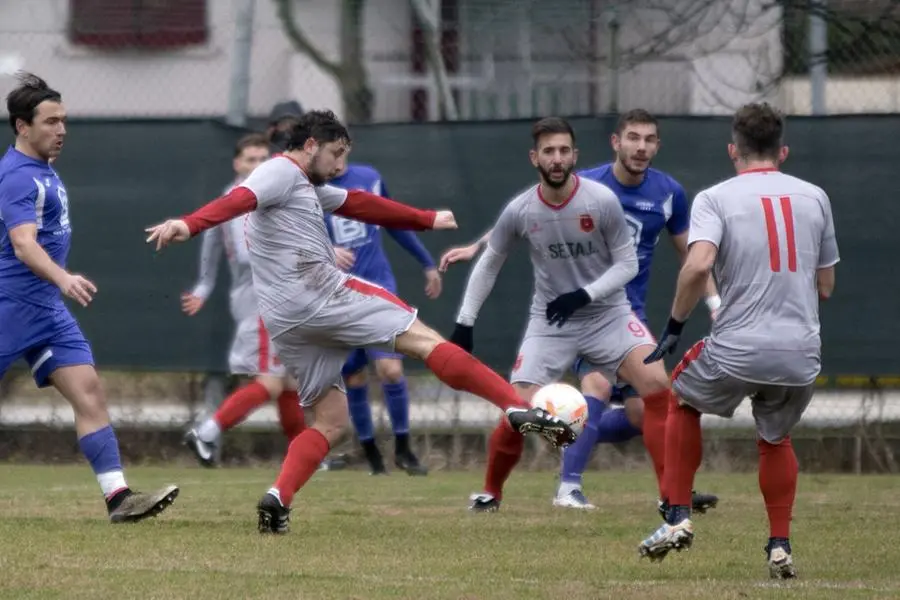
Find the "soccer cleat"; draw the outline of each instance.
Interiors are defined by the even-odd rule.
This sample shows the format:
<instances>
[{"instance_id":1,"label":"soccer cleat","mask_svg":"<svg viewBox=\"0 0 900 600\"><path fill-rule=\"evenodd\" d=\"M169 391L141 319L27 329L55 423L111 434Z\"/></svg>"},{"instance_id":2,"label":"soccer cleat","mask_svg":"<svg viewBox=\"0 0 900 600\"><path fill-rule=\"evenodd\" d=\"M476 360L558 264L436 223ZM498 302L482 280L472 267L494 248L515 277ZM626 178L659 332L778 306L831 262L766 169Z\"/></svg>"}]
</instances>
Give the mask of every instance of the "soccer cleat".
<instances>
[{"instance_id":1,"label":"soccer cleat","mask_svg":"<svg viewBox=\"0 0 900 600\"><path fill-rule=\"evenodd\" d=\"M347 460L345 455L337 455L330 457L326 457L319 466L318 471L333 471L345 469L347 466Z\"/></svg>"},{"instance_id":2,"label":"soccer cleat","mask_svg":"<svg viewBox=\"0 0 900 600\"><path fill-rule=\"evenodd\" d=\"M407 474L411 476L425 476L429 473L427 467L421 464L415 455L411 452L408 452L395 456L395 464L397 468L406 471Z\"/></svg>"},{"instance_id":3,"label":"soccer cleat","mask_svg":"<svg viewBox=\"0 0 900 600\"><path fill-rule=\"evenodd\" d=\"M767 562L771 579L792 579L797 577L796 569L793 564L790 543L786 541L778 541L771 540L765 549L767 553Z\"/></svg>"},{"instance_id":4,"label":"soccer cleat","mask_svg":"<svg viewBox=\"0 0 900 600\"><path fill-rule=\"evenodd\" d=\"M585 510L593 510L597 507L589 502L588 502L581 489L576 489L563 496L556 496L553 501L553 506L557 507L570 508Z\"/></svg>"},{"instance_id":5,"label":"soccer cleat","mask_svg":"<svg viewBox=\"0 0 900 600\"><path fill-rule=\"evenodd\" d=\"M500 501L490 494L484 493L470 495L471 506L470 504L469 510L474 512L487 513L497 512L500 507Z\"/></svg>"},{"instance_id":6,"label":"soccer cleat","mask_svg":"<svg viewBox=\"0 0 900 600\"><path fill-rule=\"evenodd\" d=\"M174 485L168 485L152 493L143 493L127 490L121 493L125 496L118 499L112 499L118 501L114 508L109 508L109 518L112 523L136 522L149 517L157 516L173 503L179 492L179 488Z\"/></svg>"},{"instance_id":7,"label":"soccer cleat","mask_svg":"<svg viewBox=\"0 0 900 600\"><path fill-rule=\"evenodd\" d=\"M709 509L717 507L718 499L717 495L700 493L692 491L692 513L696 513L705 514ZM668 503L663 500L658 500L658 512L663 519L665 519Z\"/></svg>"},{"instance_id":8,"label":"soccer cleat","mask_svg":"<svg viewBox=\"0 0 900 600\"><path fill-rule=\"evenodd\" d=\"M519 408L510 408L506 410L507 419L514 430L522 434L536 433L542 436L554 447L565 447L575 441L576 435L566 423L543 409L535 407L529 409Z\"/></svg>"},{"instance_id":9,"label":"soccer cleat","mask_svg":"<svg viewBox=\"0 0 900 600\"><path fill-rule=\"evenodd\" d=\"M362 448L366 459L369 464L370 470L370 475L387 475L387 471L384 462L383 457L374 440L368 440L360 444Z\"/></svg>"},{"instance_id":10,"label":"soccer cleat","mask_svg":"<svg viewBox=\"0 0 900 600\"><path fill-rule=\"evenodd\" d=\"M208 468L216 467L218 462L217 457L218 448L216 444L202 441L199 436L196 428L191 428L185 435L182 442L191 450L201 465Z\"/></svg>"},{"instance_id":11,"label":"soccer cleat","mask_svg":"<svg viewBox=\"0 0 900 600\"><path fill-rule=\"evenodd\" d=\"M262 534L272 533L277 534L285 534L289 531L290 509L283 506L279 498L271 493L267 492L261 499L258 504L258 531Z\"/></svg>"},{"instance_id":12,"label":"soccer cleat","mask_svg":"<svg viewBox=\"0 0 900 600\"><path fill-rule=\"evenodd\" d=\"M652 563L662 561L672 549L679 551L689 549L692 544L694 536L692 523L690 519L684 519L675 526L666 523L662 525L639 545L639 552L641 557L648 557Z\"/></svg>"}]
</instances>

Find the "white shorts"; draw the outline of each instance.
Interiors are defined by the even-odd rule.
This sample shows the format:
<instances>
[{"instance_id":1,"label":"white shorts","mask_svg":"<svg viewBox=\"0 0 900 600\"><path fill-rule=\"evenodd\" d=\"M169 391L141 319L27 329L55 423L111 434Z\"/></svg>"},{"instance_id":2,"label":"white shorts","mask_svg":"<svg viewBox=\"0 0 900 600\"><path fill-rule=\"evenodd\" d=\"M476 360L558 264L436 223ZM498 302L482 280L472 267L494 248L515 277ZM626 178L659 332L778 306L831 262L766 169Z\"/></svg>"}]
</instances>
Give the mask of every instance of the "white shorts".
<instances>
[{"instance_id":1,"label":"white shorts","mask_svg":"<svg viewBox=\"0 0 900 600\"><path fill-rule=\"evenodd\" d=\"M269 375L277 377L283 377L286 371L279 359L262 319L257 316L246 318L239 323L233 340L229 356L229 368L232 374L253 376L262 375Z\"/></svg>"}]
</instances>

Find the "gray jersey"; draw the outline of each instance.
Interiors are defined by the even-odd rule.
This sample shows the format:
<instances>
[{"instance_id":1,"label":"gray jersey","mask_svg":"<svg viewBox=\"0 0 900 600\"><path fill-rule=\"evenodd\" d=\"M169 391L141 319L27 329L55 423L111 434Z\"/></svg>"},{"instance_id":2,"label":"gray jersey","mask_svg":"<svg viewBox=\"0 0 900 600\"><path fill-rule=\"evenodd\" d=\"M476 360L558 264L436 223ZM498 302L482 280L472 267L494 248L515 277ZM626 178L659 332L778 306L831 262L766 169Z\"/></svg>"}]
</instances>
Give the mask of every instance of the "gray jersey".
<instances>
[{"instance_id":1,"label":"gray jersey","mask_svg":"<svg viewBox=\"0 0 900 600\"><path fill-rule=\"evenodd\" d=\"M247 217L246 230L254 286L257 294L259 311L270 333L274 337L312 318L349 277L336 267L334 250L326 229L323 210L334 211L342 205L347 196L347 191L331 186L313 186L296 162L284 156L278 156L257 167L241 185L252 191L257 199L257 209Z\"/></svg>"},{"instance_id":2,"label":"gray jersey","mask_svg":"<svg viewBox=\"0 0 900 600\"><path fill-rule=\"evenodd\" d=\"M191 294L206 300L215 288L220 259L223 253L227 258L231 277L230 298L230 307L233 318L239 323L249 318L255 318L258 314L257 299L253 288L252 275L244 230L246 216L241 216L203 232L200 262L200 272L199 279ZM225 195L241 182L237 180L223 191Z\"/></svg>"},{"instance_id":3,"label":"gray jersey","mask_svg":"<svg viewBox=\"0 0 900 600\"><path fill-rule=\"evenodd\" d=\"M556 207L543 200L539 185L535 185L511 201L503 210L492 232L488 243L492 250L505 257L512 249L515 241L520 238L528 242L534 277L534 292L530 312L533 317L544 318L547 304L562 294L585 288L595 300L574 315L573 319L589 318L614 307L629 306L624 286L636 273L637 260L631 234L620 202L612 190L602 184L575 176L576 187L567 202ZM595 294L590 287L613 269L622 269L624 278L605 278L609 281L622 279L621 283Z\"/></svg>"},{"instance_id":4,"label":"gray jersey","mask_svg":"<svg viewBox=\"0 0 900 600\"><path fill-rule=\"evenodd\" d=\"M746 172L699 193L692 206L689 242L708 241L719 247L714 270L722 298L722 306L712 327L708 352L727 374L745 381L770 384L805 385L813 382L820 370L820 343L816 270L837 264L839 257L829 199L823 190L801 179L772 170Z\"/></svg>"}]
</instances>

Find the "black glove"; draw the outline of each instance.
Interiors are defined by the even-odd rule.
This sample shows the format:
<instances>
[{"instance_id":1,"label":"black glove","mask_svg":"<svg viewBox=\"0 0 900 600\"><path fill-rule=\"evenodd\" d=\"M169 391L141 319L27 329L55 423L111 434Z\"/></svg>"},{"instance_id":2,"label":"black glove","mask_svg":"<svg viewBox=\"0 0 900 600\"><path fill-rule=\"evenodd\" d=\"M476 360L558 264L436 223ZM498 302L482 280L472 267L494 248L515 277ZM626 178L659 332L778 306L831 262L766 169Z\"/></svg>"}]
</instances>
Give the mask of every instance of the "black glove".
<instances>
[{"instance_id":1,"label":"black glove","mask_svg":"<svg viewBox=\"0 0 900 600\"><path fill-rule=\"evenodd\" d=\"M467 352L472 353L474 344L473 335L473 326L467 326L457 323L453 332L450 338L450 342L458 346Z\"/></svg>"},{"instance_id":2,"label":"black glove","mask_svg":"<svg viewBox=\"0 0 900 600\"><path fill-rule=\"evenodd\" d=\"M591 299L587 291L582 288L575 290L575 291L563 294L547 304L546 313L547 320L550 325L556 324L561 328L574 312L582 308L590 303Z\"/></svg>"},{"instance_id":3,"label":"black glove","mask_svg":"<svg viewBox=\"0 0 900 600\"><path fill-rule=\"evenodd\" d=\"M651 354L644 359L644 364L649 364L660 360L667 354L672 354L677 345L685 323L675 320L671 316L661 336L656 347Z\"/></svg>"}]
</instances>

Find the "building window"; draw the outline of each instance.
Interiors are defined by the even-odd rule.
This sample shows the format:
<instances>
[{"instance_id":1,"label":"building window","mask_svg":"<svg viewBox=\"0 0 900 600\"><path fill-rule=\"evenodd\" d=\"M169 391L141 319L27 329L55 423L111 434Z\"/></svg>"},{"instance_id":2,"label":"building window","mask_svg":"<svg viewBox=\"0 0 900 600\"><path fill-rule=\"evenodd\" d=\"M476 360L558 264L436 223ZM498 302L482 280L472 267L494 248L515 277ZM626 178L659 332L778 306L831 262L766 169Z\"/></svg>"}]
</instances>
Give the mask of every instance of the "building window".
<instances>
[{"instance_id":1,"label":"building window","mask_svg":"<svg viewBox=\"0 0 900 600\"><path fill-rule=\"evenodd\" d=\"M206 0L70 0L69 21L69 39L74 44L109 50L134 48L151 49L171 49L204 44L208 37Z\"/></svg>"}]
</instances>

